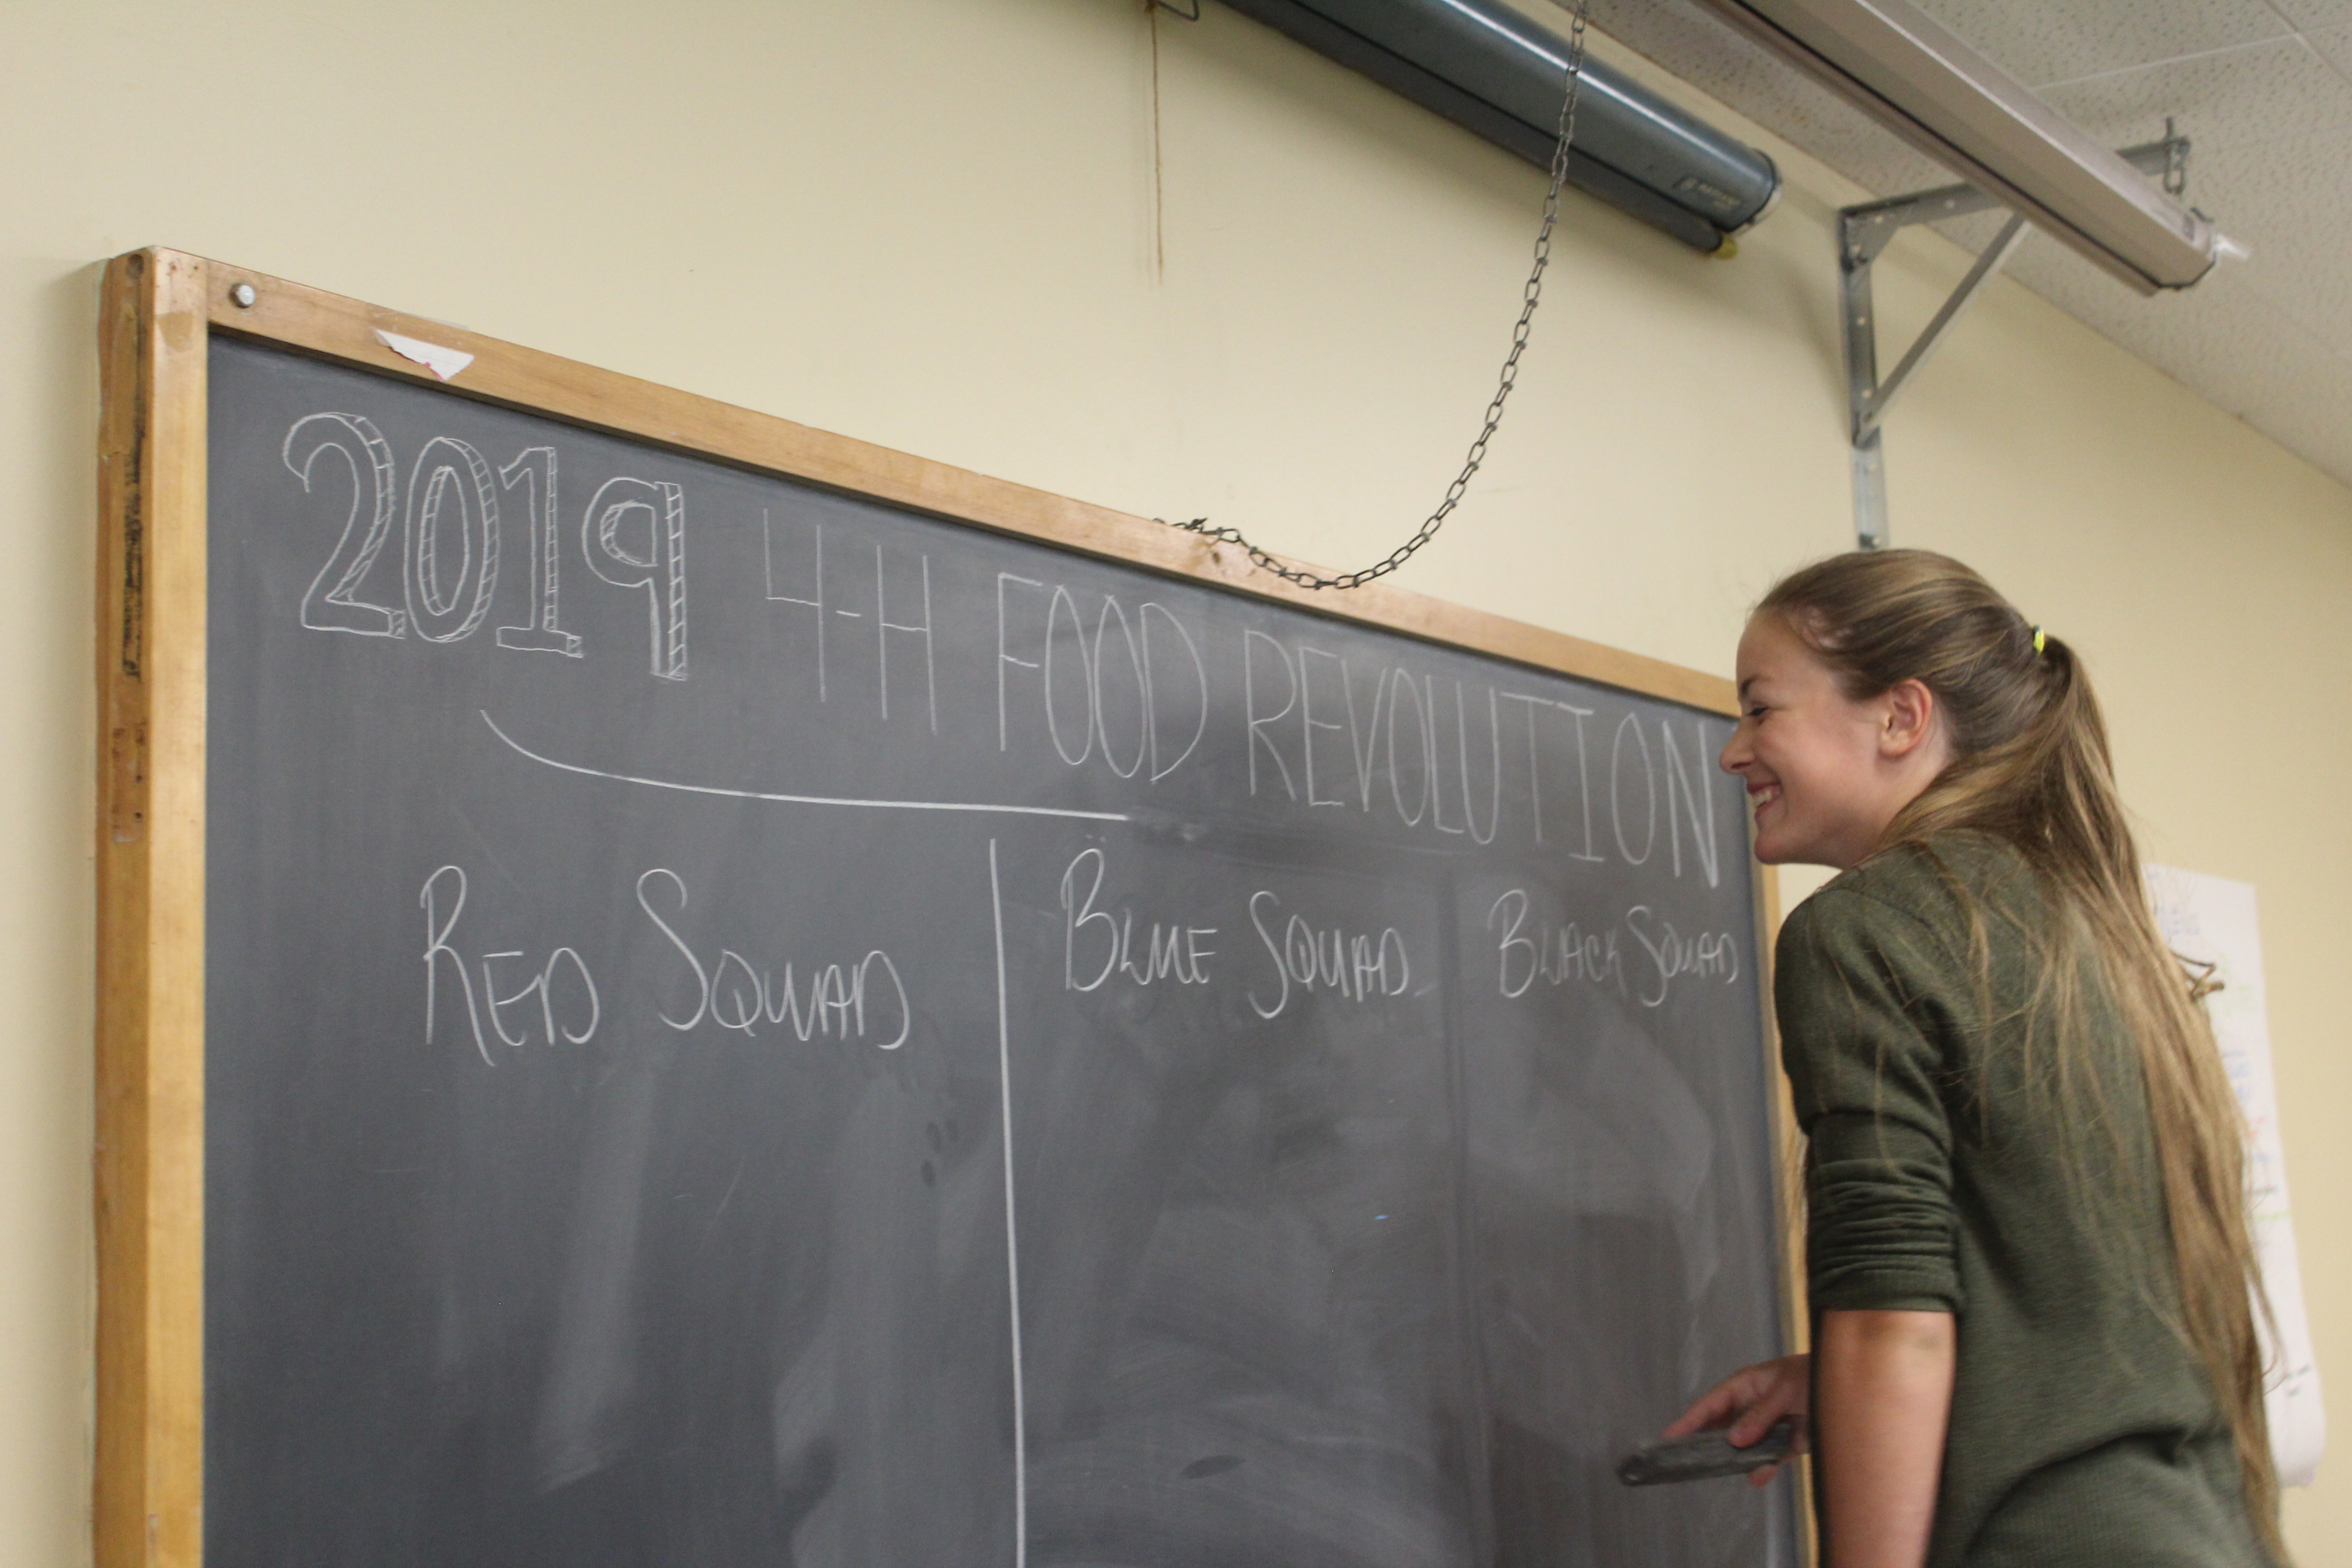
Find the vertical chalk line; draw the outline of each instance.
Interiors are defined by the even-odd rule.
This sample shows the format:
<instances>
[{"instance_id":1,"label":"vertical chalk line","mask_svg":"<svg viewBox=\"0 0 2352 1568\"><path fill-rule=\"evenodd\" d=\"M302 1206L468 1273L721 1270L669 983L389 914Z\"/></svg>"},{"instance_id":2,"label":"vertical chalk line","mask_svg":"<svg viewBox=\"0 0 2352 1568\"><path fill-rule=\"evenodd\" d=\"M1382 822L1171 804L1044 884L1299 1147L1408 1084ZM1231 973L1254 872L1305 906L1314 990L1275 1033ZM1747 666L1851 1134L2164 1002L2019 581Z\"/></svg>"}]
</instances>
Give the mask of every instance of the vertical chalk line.
<instances>
[{"instance_id":1,"label":"vertical chalk line","mask_svg":"<svg viewBox=\"0 0 2352 1568\"><path fill-rule=\"evenodd\" d=\"M989 853L995 947L1002 1117L1012 1352L1015 1485L1015 1568L1025 1568L1026 1535L1025 1428L1018 1257L1009 1052L1009 1025L1003 924L996 839L991 838Z\"/></svg>"}]
</instances>

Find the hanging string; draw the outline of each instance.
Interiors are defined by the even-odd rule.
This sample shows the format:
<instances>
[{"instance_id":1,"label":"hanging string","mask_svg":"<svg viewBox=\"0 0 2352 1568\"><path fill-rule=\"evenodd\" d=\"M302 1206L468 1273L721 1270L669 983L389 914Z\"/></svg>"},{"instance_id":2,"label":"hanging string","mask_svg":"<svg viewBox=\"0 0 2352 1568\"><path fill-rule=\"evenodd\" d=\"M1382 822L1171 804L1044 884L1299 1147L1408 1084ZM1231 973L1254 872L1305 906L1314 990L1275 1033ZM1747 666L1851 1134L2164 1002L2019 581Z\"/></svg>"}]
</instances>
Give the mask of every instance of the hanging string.
<instances>
[{"instance_id":1,"label":"hanging string","mask_svg":"<svg viewBox=\"0 0 2352 1568\"><path fill-rule=\"evenodd\" d=\"M1152 280L1155 285L1164 282L1164 199L1162 181L1161 70L1158 15L1163 7L1182 17L1186 14L1163 5L1162 0L1144 0L1150 40L1150 61L1152 241ZM1197 3L1194 12L1185 19L1198 21Z\"/></svg>"}]
</instances>

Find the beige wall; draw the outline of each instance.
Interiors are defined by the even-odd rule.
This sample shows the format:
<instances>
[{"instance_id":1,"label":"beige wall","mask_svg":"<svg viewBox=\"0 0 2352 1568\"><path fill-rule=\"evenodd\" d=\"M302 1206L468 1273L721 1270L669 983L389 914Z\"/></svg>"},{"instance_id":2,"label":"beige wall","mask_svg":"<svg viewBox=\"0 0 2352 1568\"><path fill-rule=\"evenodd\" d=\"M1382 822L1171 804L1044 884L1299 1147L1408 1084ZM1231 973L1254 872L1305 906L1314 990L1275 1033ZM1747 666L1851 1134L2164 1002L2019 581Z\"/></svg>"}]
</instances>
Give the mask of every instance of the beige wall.
<instances>
[{"instance_id":1,"label":"beige wall","mask_svg":"<svg viewBox=\"0 0 2352 1568\"><path fill-rule=\"evenodd\" d=\"M1541 188L1534 172L1211 4L1202 23L1160 22L1160 216L1155 231L1150 32L1136 0L732 0L213 5L22 0L0 25L0 657L17 673L0 687L0 1568L84 1561L89 1363L90 579L96 264L139 244L174 245L941 459L1146 514L1213 514L1299 555L1356 565L1410 531L1457 463L1506 340ZM2352 950L2344 607L2352 602L2352 494L2011 284L1999 283L1890 420L1896 536L1963 554L2092 658L2111 707L2126 784L2158 858L2260 885L2287 1148L2322 1371L2352 1443L2352 1144L2336 1132L2352 1100L2333 954ZM1790 174L1788 198L1732 263L1705 261L1585 199L1571 198L1520 400L1471 504L1405 581L1429 592L1703 668L1727 670L1742 606L1780 569L1850 542L1827 214L1853 192L1748 127ZM2352 1458L2337 1456L2288 1516L2306 1565L2352 1564ZM1916 321L1963 261L1931 239L1893 251L1881 299Z\"/></svg>"}]
</instances>

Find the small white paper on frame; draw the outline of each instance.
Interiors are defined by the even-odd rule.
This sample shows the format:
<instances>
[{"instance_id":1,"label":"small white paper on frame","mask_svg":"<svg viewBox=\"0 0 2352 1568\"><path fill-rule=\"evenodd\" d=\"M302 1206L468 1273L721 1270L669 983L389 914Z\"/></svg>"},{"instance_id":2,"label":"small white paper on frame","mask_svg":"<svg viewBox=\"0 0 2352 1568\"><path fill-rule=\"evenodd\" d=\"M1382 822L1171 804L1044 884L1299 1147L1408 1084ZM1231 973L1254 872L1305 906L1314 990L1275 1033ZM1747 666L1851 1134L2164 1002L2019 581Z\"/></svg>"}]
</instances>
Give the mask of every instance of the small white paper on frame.
<instances>
[{"instance_id":1,"label":"small white paper on frame","mask_svg":"<svg viewBox=\"0 0 2352 1568\"><path fill-rule=\"evenodd\" d=\"M373 334L383 344L396 353L425 367L443 382L449 381L472 363L476 356L467 352L431 343L376 328Z\"/></svg>"}]
</instances>

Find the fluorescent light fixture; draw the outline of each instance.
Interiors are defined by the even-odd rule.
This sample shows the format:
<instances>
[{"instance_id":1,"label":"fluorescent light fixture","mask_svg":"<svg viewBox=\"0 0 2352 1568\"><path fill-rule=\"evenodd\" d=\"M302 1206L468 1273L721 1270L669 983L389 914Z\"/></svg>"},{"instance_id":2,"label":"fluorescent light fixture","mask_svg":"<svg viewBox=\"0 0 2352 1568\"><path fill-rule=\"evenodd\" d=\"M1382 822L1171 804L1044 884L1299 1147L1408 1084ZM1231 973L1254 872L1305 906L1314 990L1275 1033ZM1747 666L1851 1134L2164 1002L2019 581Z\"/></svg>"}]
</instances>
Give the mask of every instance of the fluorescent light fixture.
<instances>
[{"instance_id":1,"label":"fluorescent light fixture","mask_svg":"<svg viewBox=\"0 0 2352 1568\"><path fill-rule=\"evenodd\" d=\"M1258 20L1543 168L1552 164L1570 45L1503 0L1225 0L1231 8ZM1778 173L1769 157L1698 119L1590 56L1584 61L1568 173L1569 182L1709 255L1736 255L1728 239L1765 216L1780 190Z\"/></svg>"},{"instance_id":2,"label":"fluorescent light fixture","mask_svg":"<svg viewBox=\"0 0 2352 1568\"><path fill-rule=\"evenodd\" d=\"M2032 223L2144 293L2191 286L2213 266L2220 241L2215 227L2039 100L2031 90L1906 0L1700 0L1704 5L1870 115L1925 153L2024 216Z\"/></svg>"}]
</instances>

